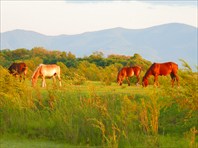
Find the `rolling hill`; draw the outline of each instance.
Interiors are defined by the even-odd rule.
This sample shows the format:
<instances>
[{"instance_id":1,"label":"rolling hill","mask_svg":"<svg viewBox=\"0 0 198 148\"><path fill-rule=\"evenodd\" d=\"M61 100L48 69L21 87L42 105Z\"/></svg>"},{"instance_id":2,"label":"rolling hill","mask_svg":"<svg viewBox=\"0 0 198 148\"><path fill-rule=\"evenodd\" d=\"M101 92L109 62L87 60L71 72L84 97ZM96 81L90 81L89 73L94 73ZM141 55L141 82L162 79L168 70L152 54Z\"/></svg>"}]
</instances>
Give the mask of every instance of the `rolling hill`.
<instances>
[{"instance_id":1,"label":"rolling hill","mask_svg":"<svg viewBox=\"0 0 198 148\"><path fill-rule=\"evenodd\" d=\"M197 63L198 38L197 36L198 32L198 28L183 24L175 23L171 23L147 28L143 29L135 29L115 28L92 32L88 32L80 34L74 35L69 35L49 36L41 34L36 32L23 30L15 30L1 33L1 49L11 49L24 48L31 49L35 47L41 46L47 49L52 50L70 51L78 57L87 56L91 54L95 51L102 51L106 55L112 54L116 54L133 55L134 53L138 53L143 57L153 62L158 62L173 61L178 62L180 58L186 61L194 68Z\"/></svg>"}]
</instances>

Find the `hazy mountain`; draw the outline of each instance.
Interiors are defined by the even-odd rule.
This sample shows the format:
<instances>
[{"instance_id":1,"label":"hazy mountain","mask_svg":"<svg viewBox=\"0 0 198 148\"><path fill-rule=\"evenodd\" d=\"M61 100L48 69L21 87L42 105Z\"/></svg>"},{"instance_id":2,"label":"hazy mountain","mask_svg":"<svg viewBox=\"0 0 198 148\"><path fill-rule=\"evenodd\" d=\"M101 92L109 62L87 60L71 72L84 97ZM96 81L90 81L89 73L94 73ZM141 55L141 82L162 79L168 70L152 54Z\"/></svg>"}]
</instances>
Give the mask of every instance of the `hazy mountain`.
<instances>
[{"instance_id":1,"label":"hazy mountain","mask_svg":"<svg viewBox=\"0 0 198 148\"><path fill-rule=\"evenodd\" d=\"M198 32L198 28L193 27L188 25L175 23L170 23L172 24L168 24L142 29L131 29L117 28L102 30L103 31L87 32L82 34L74 35L70 35L48 36L31 31L17 30L1 33L1 49L12 49L23 48L32 49L33 47L40 46L44 47L47 49L53 50L70 51L78 57L92 54L95 51L102 51L106 55L112 54L116 54L133 55L134 53L138 53L147 59L153 62L175 61L176 63L181 58L187 61L190 65L194 67L197 63L198 38L197 36Z\"/></svg>"}]
</instances>

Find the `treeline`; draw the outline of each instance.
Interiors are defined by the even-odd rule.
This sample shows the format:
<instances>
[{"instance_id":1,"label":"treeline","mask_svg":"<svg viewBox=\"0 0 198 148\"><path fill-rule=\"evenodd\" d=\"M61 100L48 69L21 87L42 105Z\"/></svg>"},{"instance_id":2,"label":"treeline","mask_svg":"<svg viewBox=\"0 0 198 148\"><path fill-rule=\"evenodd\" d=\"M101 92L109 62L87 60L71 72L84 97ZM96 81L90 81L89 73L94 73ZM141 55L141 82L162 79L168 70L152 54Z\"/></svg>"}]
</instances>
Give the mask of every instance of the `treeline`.
<instances>
[{"instance_id":1,"label":"treeline","mask_svg":"<svg viewBox=\"0 0 198 148\"><path fill-rule=\"evenodd\" d=\"M144 72L151 64L151 62L144 59L140 55L135 53L133 56L118 55L112 54L105 57L102 52L93 52L91 55L83 57L76 57L73 53L69 52L54 50L48 50L42 47L36 47L30 50L23 48L18 49L14 50L5 49L1 50L0 55L0 65L5 68L7 68L14 62L25 62L28 66L29 70L28 75L30 76L37 66L42 63L47 64L58 64L61 68L63 78L71 79L75 78L91 80L98 81L98 80L107 81L115 81L118 70L124 66L132 66L136 65L141 66Z\"/></svg>"},{"instance_id":2,"label":"treeline","mask_svg":"<svg viewBox=\"0 0 198 148\"><path fill-rule=\"evenodd\" d=\"M76 58L76 56L70 52L61 51L55 50L48 50L42 47L36 47L30 50L23 48L18 49L14 50L6 49L1 50L0 55L0 60L1 64L3 67L7 67L13 62L18 61L33 60L36 58L40 58L44 64L50 64L60 62L64 63L67 67L77 67L80 62L83 61L87 61L96 65L96 66L105 67L114 64L120 64L123 66L127 66L138 65L142 67L147 68L151 63L148 61L144 59L138 54L134 54L134 56L116 55L113 54L109 55L105 58L103 53L101 52L93 52L90 56L86 56L82 58Z\"/></svg>"}]
</instances>

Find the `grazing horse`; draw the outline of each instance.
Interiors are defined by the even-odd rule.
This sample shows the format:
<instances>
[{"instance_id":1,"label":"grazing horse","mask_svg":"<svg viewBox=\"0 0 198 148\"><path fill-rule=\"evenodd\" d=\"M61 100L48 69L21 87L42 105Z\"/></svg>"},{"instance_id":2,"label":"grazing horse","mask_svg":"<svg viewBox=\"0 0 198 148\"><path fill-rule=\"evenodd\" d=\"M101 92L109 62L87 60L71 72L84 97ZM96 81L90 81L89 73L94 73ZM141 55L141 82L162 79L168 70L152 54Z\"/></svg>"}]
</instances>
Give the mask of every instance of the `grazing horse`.
<instances>
[{"instance_id":1,"label":"grazing horse","mask_svg":"<svg viewBox=\"0 0 198 148\"><path fill-rule=\"evenodd\" d=\"M130 82L128 78L129 77L131 77L135 75L137 78L136 86L137 84L138 86L139 80L141 78L139 78L141 71L141 67L137 66L133 66L135 67L124 67L118 72L117 79L118 84L121 86L124 79L125 77L128 83L128 86L130 86Z\"/></svg>"},{"instance_id":2,"label":"grazing horse","mask_svg":"<svg viewBox=\"0 0 198 148\"><path fill-rule=\"evenodd\" d=\"M22 62L20 63L12 63L12 64L8 69L10 73L11 74L15 76L19 75L20 77L20 82L22 79L22 73L24 76L23 77L24 81L27 73L28 68L26 64Z\"/></svg>"},{"instance_id":3,"label":"grazing horse","mask_svg":"<svg viewBox=\"0 0 198 148\"><path fill-rule=\"evenodd\" d=\"M57 76L59 80L59 85L61 86L60 70L60 66L59 66L55 64L48 65L42 64L40 64L36 69L33 74L32 77L32 86L34 87L36 82L37 82L38 77L41 76L42 80L42 87L46 87L45 77L53 77L54 83L56 80L55 76Z\"/></svg>"},{"instance_id":4,"label":"grazing horse","mask_svg":"<svg viewBox=\"0 0 198 148\"><path fill-rule=\"evenodd\" d=\"M172 84L172 88L174 85L175 80L177 80L177 85L179 85L179 78L177 74L178 69L178 65L176 63L170 62L166 62L168 63L153 63L151 66L147 71L143 78L142 83L143 87L146 87L148 84L148 79L152 74L154 77L154 85L155 85L159 86L158 77L159 76L163 75L164 76L168 75L169 74L170 74L172 81L171 80Z\"/></svg>"}]
</instances>

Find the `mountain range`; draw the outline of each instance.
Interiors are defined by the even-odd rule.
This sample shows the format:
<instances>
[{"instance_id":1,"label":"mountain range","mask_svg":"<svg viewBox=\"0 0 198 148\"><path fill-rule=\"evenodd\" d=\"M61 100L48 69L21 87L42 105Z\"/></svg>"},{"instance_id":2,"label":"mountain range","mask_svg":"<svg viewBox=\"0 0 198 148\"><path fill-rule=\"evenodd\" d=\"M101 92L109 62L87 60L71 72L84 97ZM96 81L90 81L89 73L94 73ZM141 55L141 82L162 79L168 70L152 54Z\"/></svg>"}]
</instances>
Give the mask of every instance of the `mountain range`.
<instances>
[{"instance_id":1,"label":"mountain range","mask_svg":"<svg viewBox=\"0 0 198 148\"><path fill-rule=\"evenodd\" d=\"M100 51L104 53L104 55L116 54L129 55L134 55L134 53L138 53L144 58L153 62L161 62L170 61L179 62L179 59L183 59L188 62L190 66L194 68L197 64L198 37L198 28L184 24L174 23L170 23L151 27L142 29L137 29L115 28L98 31L90 32L86 32L81 34L71 35L67 35L49 36L38 33L33 31L21 30L15 30L1 33L1 49L12 49L10 50L21 48L31 49L35 47L43 47L50 50L57 50L69 52L69 51L79 57L87 56L91 54L96 51Z\"/></svg>"}]
</instances>

